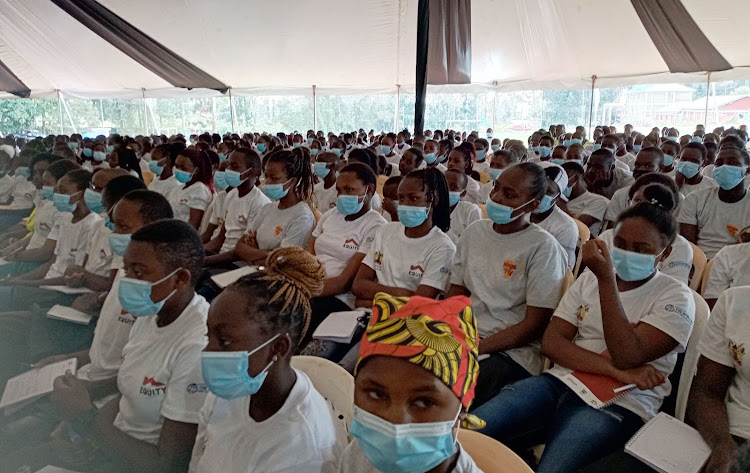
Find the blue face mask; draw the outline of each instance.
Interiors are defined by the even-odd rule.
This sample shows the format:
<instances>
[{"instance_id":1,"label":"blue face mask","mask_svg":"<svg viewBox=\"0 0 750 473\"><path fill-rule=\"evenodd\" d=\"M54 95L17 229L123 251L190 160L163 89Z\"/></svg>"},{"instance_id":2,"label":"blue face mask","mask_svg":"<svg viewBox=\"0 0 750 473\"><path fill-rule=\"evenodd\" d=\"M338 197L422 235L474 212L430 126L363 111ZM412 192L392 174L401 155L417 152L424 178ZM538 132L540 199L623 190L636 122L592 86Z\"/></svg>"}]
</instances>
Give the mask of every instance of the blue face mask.
<instances>
[{"instance_id":1,"label":"blue face mask","mask_svg":"<svg viewBox=\"0 0 750 473\"><path fill-rule=\"evenodd\" d=\"M315 140L312 138L307 138L307 141L308 145L313 144L311 143Z\"/></svg>"},{"instance_id":2,"label":"blue face mask","mask_svg":"<svg viewBox=\"0 0 750 473\"><path fill-rule=\"evenodd\" d=\"M311 148L310 151L311 156L315 156L318 155L319 151L317 148Z\"/></svg>"},{"instance_id":3,"label":"blue face mask","mask_svg":"<svg viewBox=\"0 0 750 473\"><path fill-rule=\"evenodd\" d=\"M105 225L110 231L114 231L115 227L115 225L111 218L109 214L108 213L105 217Z\"/></svg>"},{"instance_id":4,"label":"blue face mask","mask_svg":"<svg viewBox=\"0 0 750 473\"><path fill-rule=\"evenodd\" d=\"M216 171L213 176L213 180L215 188L219 190L225 190L230 186L227 182L226 175L224 171Z\"/></svg>"},{"instance_id":5,"label":"blue face mask","mask_svg":"<svg viewBox=\"0 0 750 473\"><path fill-rule=\"evenodd\" d=\"M79 148L79 143L77 142L69 142L69 147L73 150L75 150Z\"/></svg>"},{"instance_id":6,"label":"blue face mask","mask_svg":"<svg viewBox=\"0 0 750 473\"><path fill-rule=\"evenodd\" d=\"M461 192L449 192L449 206L452 207L458 203L461 199Z\"/></svg>"},{"instance_id":7,"label":"blue face mask","mask_svg":"<svg viewBox=\"0 0 750 473\"><path fill-rule=\"evenodd\" d=\"M290 181L291 179L281 184L265 184L264 189L265 194L272 200L279 200L288 195L289 189L284 189L284 185Z\"/></svg>"},{"instance_id":8,"label":"blue face mask","mask_svg":"<svg viewBox=\"0 0 750 473\"><path fill-rule=\"evenodd\" d=\"M102 195L96 192L89 188L87 188L84 193L84 201L87 207L93 212L99 214L105 211L106 209L102 201Z\"/></svg>"},{"instance_id":9,"label":"blue face mask","mask_svg":"<svg viewBox=\"0 0 750 473\"><path fill-rule=\"evenodd\" d=\"M330 151L331 152L335 154L339 157L342 155L342 150L339 148L331 148Z\"/></svg>"},{"instance_id":10,"label":"blue face mask","mask_svg":"<svg viewBox=\"0 0 750 473\"><path fill-rule=\"evenodd\" d=\"M572 159L567 161L568 162L573 162L578 164L583 167L583 159Z\"/></svg>"},{"instance_id":11,"label":"blue face mask","mask_svg":"<svg viewBox=\"0 0 750 473\"><path fill-rule=\"evenodd\" d=\"M270 368L278 359L277 355L273 357L271 362L256 376L250 376L248 372L249 366L249 357L267 345L281 335L276 335L252 351L224 352L213 352L205 351L201 353L202 374L207 387L214 395L227 400L254 395L261 389Z\"/></svg>"},{"instance_id":12,"label":"blue face mask","mask_svg":"<svg viewBox=\"0 0 750 473\"><path fill-rule=\"evenodd\" d=\"M386 145L379 145L379 150L383 155L387 155L390 154L392 148Z\"/></svg>"},{"instance_id":13,"label":"blue face mask","mask_svg":"<svg viewBox=\"0 0 750 473\"><path fill-rule=\"evenodd\" d=\"M486 151L484 150L475 150L476 156L477 161L480 162L486 159Z\"/></svg>"},{"instance_id":14,"label":"blue face mask","mask_svg":"<svg viewBox=\"0 0 750 473\"><path fill-rule=\"evenodd\" d=\"M351 144L347 144L346 147L347 150L353 149L352 148L353 145Z\"/></svg>"},{"instance_id":15,"label":"blue face mask","mask_svg":"<svg viewBox=\"0 0 750 473\"><path fill-rule=\"evenodd\" d=\"M302 143L300 142L294 142L293 144L293 148L297 148L301 147Z\"/></svg>"},{"instance_id":16,"label":"blue face mask","mask_svg":"<svg viewBox=\"0 0 750 473\"><path fill-rule=\"evenodd\" d=\"M78 192L72 195L53 193L53 202L56 209L61 212L72 212L77 208L77 203L70 203L72 197L80 193Z\"/></svg>"},{"instance_id":17,"label":"blue face mask","mask_svg":"<svg viewBox=\"0 0 750 473\"><path fill-rule=\"evenodd\" d=\"M667 140L675 142L678 141L678 137L672 136L667 136L666 139Z\"/></svg>"},{"instance_id":18,"label":"blue face mask","mask_svg":"<svg viewBox=\"0 0 750 473\"><path fill-rule=\"evenodd\" d=\"M497 180L498 177L502 174L503 170L504 169L492 168L488 168L487 172L493 181Z\"/></svg>"},{"instance_id":19,"label":"blue face mask","mask_svg":"<svg viewBox=\"0 0 750 473\"><path fill-rule=\"evenodd\" d=\"M414 206L400 205L398 208L398 213L399 221L407 228L412 228L417 227L424 223L429 216L428 207Z\"/></svg>"},{"instance_id":20,"label":"blue face mask","mask_svg":"<svg viewBox=\"0 0 750 473\"><path fill-rule=\"evenodd\" d=\"M93 157L96 162L103 162L106 158L106 153L101 151L94 151L93 153Z\"/></svg>"},{"instance_id":21,"label":"blue face mask","mask_svg":"<svg viewBox=\"0 0 750 473\"><path fill-rule=\"evenodd\" d=\"M633 150L637 153L639 153L642 149L642 145L633 145Z\"/></svg>"},{"instance_id":22,"label":"blue face mask","mask_svg":"<svg viewBox=\"0 0 750 473\"><path fill-rule=\"evenodd\" d=\"M115 255L122 257L124 254L129 243L131 239L131 234L122 234L112 233L108 236L110 247Z\"/></svg>"},{"instance_id":23,"label":"blue face mask","mask_svg":"<svg viewBox=\"0 0 750 473\"><path fill-rule=\"evenodd\" d=\"M347 216L356 214L361 211L364 205L365 196L347 195L340 195L337 199L336 205L339 212L343 215ZM360 202L360 198L362 199Z\"/></svg>"},{"instance_id":24,"label":"blue face mask","mask_svg":"<svg viewBox=\"0 0 750 473\"><path fill-rule=\"evenodd\" d=\"M164 167L159 165L157 161L152 161L150 162L149 163L149 170L155 174L155 175L159 176L163 173Z\"/></svg>"},{"instance_id":25,"label":"blue face mask","mask_svg":"<svg viewBox=\"0 0 750 473\"><path fill-rule=\"evenodd\" d=\"M256 149L261 153L265 152L266 150L266 145L262 143L258 143L257 145L256 143Z\"/></svg>"},{"instance_id":26,"label":"blue face mask","mask_svg":"<svg viewBox=\"0 0 750 473\"><path fill-rule=\"evenodd\" d=\"M554 200L557 196L544 195L540 202L539 206L532 213L542 213L546 212L552 208Z\"/></svg>"},{"instance_id":27,"label":"blue face mask","mask_svg":"<svg viewBox=\"0 0 750 473\"><path fill-rule=\"evenodd\" d=\"M244 183L248 178L241 179L242 173L227 169L224 174L227 185L231 187L238 187Z\"/></svg>"},{"instance_id":28,"label":"blue face mask","mask_svg":"<svg viewBox=\"0 0 750 473\"><path fill-rule=\"evenodd\" d=\"M497 224L506 224L514 221L524 214L522 213L512 217L513 212L523 207L534 200L533 199L519 207L513 208L495 202L489 197L486 202L486 206L487 214L490 220Z\"/></svg>"},{"instance_id":29,"label":"blue face mask","mask_svg":"<svg viewBox=\"0 0 750 473\"><path fill-rule=\"evenodd\" d=\"M82 151L83 156L85 157L89 157L89 158L93 156L93 150L90 148L84 148Z\"/></svg>"},{"instance_id":30,"label":"blue face mask","mask_svg":"<svg viewBox=\"0 0 750 473\"><path fill-rule=\"evenodd\" d=\"M176 291L176 289L171 292L166 298L158 302L154 302L151 298L152 288L157 285L165 281L182 269L181 267L156 282L152 282L126 277L121 279L118 291L118 299L123 309L135 317L154 316L160 311L164 304Z\"/></svg>"},{"instance_id":31,"label":"blue face mask","mask_svg":"<svg viewBox=\"0 0 750 473\"><path fill-rule=\"evenodd\" d=\"M54 187L50 186L43 186L42 191L42 198L45 200L51 200L53 199L54 191Z\"/></svg>"},{"instance_id":32,"label":"blue face mask","mask_svg":"<svg viewBox=\"0 0 750 473\"><path fill-rule=\"evenodd\" d=\"M29 167L20 167L16 168L15 174L23 177L28 179L31 175L31 171Z\"/></svg>"},{"instance_id":33,"label":"blue face mask","mask_svg":"<svg viewBox=\"0 0 750 473\"><path fill-rule=\"evenodd\" d=\"M570 144L576 144L581 145L582 143L582 139L576 139L574 138L570 140Z\"/></svg>"},{"instance_id":34,"label":"blue face mask","mask_svg":"<svg viewBox=\"0 0 750 473\"><path fill-rule=\"evenodd\" d=\"M652 275L655 271L655 267L656 259L662 254L664 250L658 254L646 254L627 251L616 247L611 250L611 257L617 276L624 281L632 282L633 281L640 281L645 279Z\"/></svg>"},{"instance_id":35,"label":"blue face mask","mask_svg":"<svg viewBox=\"0 0 750 473\"><path fill-rule=\"evenodd\" d=\"M703 138L698 136L693 136L691 139L692 142L703 143Z\"/></svg>"},{"instance_id":36,"label":"blue face mask","mask_svg":"<svg viewBox=\"0 0 750 473\"><path fill-rule=\"evenodd\" d=\"M593 149L596 150L597 150L601 149L601 145L600 143L596 143L593 145Z\"/></svg>"},{"instance_id":37,"label":"blue face mask","mask_svg":"<svg viewBox=\"0 0 750 473\"><path fill-rule=\"evenodd\" d=\"M565 197L569 199L571 195L573 188L573 186L569 186L565 188L562 193Z\"/></svg>"},{"instance_id":38,"label":"blue face mask","mask_svg":"<svg viewBox=\"0 0 750 473\"><path fill-rule=\"evenodd\" d=\"M740 166L723 165L714 168L713 177L723 190L728 190L732 189L742 182L745 175L745 168Z\"/></svg>"},{"instance_id":39,"label":"blue face mask","mask_svg":"<svg viewBox=\"0 0 750 473\"><path fill-rule=\"evenodd\" d=\"M671 155L664 153L664 166L667 167L672 166L673 162L674 164L675 157Z\"/></svg>"},{"instance_id":40,"label":"blue face mask","mask_svg":"<svg viewBox=\"0 0 750 473\"><path fill-rule=\"evenodd\" d=\"M552 159L551 161L553 164L560 165L564 164L565 160L563 159Z\"/></svg>"},{"instance_id":41,"label":"blue face mask","mask_svg":"<svg viewBox=\"0 0 750 473\"><path fill-rule=\"evenodd\" d=\"M460 414L460 409L454 420L441 422L406 424L393 424L356 406L354 406L354 417L351 427L351 435L356 438L364 454L377 470L386 473L419 473L431 470L455 454L457 450L453 429Z\"/></svg>"},{"instance_id":42,"label":"blue face mask","mask_svg":"<svg viewBox=\"0 0 750 473\"><path fill-rule=\"evenodd\" d=\"M615 148L606 147L604 148L603 149L610 151L614 156L616 152L616 149Z\"/></svg>"},{"instance_id":43,"label":"blue face mask","mask_svg":"<svg viewBox=\"0 0 750 473\"><path fill-rule=\"evenodd\" d=\"M491 145L492 152L493 151L498 151L500 149L500 145L498 144L493 144L495 145Z\"/></svg>"},{"instance_id":44,"label":"blue face mask","mask_svg":"<svg viewBox=\"0 0 750 473\"><path fill-rule=\"evenodd\" d=\"M567 148L568 147L570 146L571 142L571 140L564 140L563 142L563 146Z\"/></svg>"},{"instance_id":45,"label":"blue face mask","mask_svg":"<svg viewBox=\"0 0 750 473\"><path fill-rule=\"evenodd\" d=\"M540 146L539 145L538 150L540 157L545 158L551 155L551 148L547 146Z\"/></svg>"},{"instance_id":46,"label":"blue face mask","mask_svg":"<svg viewBox=\"0 0 750 473\"><path fill-rule=\"evenodd\" d=\"M700 170L700 166L699 164L687 161L679 161L677 168L679 173L684 175L688 179L692 178L698 174Z\"/></svg>"},{"instance_id":47,"label":"blue face mask","mask_svg":"<svg viewBox=\"0 0 750 473\"><path fill-rule=\"evenodd\" d=\"M425 162L429 165L433 164L437 159L437 157L435 153L425 153L424 156Z\"/></svg>"},{"instance_id":48,"label":"blue face mask","mask_svg":"<svg viewBox=\"0 0 750 473\"><path fill-rule=\"evenodd\" d=\"M328 167L328 163L322 162L315 162L313 165L313 169L316 176L320 179L325 179L331 171Z\"/></svg>"},{"instance_id":49,"label":"blue face mask","mask_svg":"<svg viewBox=\"0 0 750 473\"><path fill-rule=\"evenodd\" d=\"M193 175L190 173L182 170L176 169L174 169L173 174L176 180L181 183L186 183L190 181Z\"/></svg>"},{"instance_id":50,"label":"blue face mask","mask_svg":"<svg viewBox=\"0 0 750 473\"><path fill-rule=\"evenodd\" d=\"M114 149L114 145L108 145L106 146L107 152L107 153L111 153Z\"/></svg>"},{"instance_id":51,"label":"blue face mask","mask_svg":"<svg viewBox=\"0 0 750 473\"><path fill-rule=\"evenodd\" d=\"M226 153L221 152L219 153L218 153L220 161L221 162L227 159L227 157Z\"/></svg>"}]
</instances>

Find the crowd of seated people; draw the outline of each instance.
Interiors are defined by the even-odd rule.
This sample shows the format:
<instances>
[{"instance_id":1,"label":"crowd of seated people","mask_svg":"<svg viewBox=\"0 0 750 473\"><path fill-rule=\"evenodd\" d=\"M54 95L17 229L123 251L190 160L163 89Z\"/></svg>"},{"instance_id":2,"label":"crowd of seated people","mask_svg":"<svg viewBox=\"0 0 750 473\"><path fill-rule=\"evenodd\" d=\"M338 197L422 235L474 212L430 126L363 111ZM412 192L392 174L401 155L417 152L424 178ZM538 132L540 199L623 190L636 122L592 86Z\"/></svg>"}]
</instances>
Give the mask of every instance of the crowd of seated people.
<instances>
[{"instance_id":1,"label":"crowd of seated people","mask_svg":"<svg viewBox=\"0 0 750 473\"><path fill-rule=\"evenodd\" d=\"M526 142L473 131L427 130L422 133L308 132L84 137L78 134L21 139L8 135L0 141L0 394L12 377L74 358L78 368L55 378L51 392L0 417L0 472L37 471L49 464L75 471L482 473L467 445L458 442L460 429L474 429L508 446L540 473L647 472L649 467L623 452L626 442L660 411L675 414L672 398L692 381L684 421L698 430L712 451L704 470L711 473L750 471L750 370L741 363L750 341L750 157L746 127L696 128L687 135L668 127L639 133L632 127L597 126L589 138L584 127L533 131ZM353 419L343 425L329 402L316 388L322 380L294 365L297 355L315 356L354 375ZM630 388L612 402L597 409L566 383L573 371L608 379ZM334 314L352 311L361 314L352 339L333 341L312 336ZM84 325L47 316L60 305L91 317ZM688 381L679 377L687 349L699 352L695 377ZM709 317L699 341L690 339L697 319ZM245 268L233 282L218 284L218 275Z\"/></svg>"}]
</instances>

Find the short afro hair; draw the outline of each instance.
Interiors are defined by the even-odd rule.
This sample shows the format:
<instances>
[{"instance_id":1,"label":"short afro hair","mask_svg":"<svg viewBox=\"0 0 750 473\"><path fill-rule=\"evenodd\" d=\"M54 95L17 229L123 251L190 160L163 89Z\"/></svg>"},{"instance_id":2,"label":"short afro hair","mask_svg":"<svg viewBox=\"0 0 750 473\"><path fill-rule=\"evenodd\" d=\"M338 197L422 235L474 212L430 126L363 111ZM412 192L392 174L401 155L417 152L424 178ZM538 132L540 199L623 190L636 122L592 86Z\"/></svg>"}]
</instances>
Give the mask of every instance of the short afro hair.
<instances>
[{"instance_id":1,"label":"short afro hair","mask_svg":"<svg viewBox=\"0 0 750 473\"><path fill-rule=\"evenodd\" d=\"M194 228L184 221L171 219L162 220L146 225L132 234L131 241L137 241L151 244L155 249L159 259L166 267L168 272L176 271L181 268L186 269L191 273L191 283L196 284L205 259L205 251L201 238Z\"/></svg>"}]
</instances>

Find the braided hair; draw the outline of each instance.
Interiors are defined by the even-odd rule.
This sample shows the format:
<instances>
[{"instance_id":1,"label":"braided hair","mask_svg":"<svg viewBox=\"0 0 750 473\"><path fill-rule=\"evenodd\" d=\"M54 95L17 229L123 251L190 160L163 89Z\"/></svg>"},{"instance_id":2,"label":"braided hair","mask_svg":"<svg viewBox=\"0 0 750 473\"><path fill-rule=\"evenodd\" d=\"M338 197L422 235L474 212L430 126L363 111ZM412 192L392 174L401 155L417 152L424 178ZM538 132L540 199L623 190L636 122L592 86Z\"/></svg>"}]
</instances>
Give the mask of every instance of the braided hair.
<instances>
[{"instance_id":1,"label":"braided hair","mask_svg":"<svg viewBox=\"0 0 750 473\"><path fill-rule=\"evenodd\" d=\"M294 190L302 201L309 201L312 197L315 179L312 166L310 165L309 156L307 160L302 152L296 152L282 150L269 155L267 162L275 162L283 165L288 178L297 178L297 182Z\"/></svg>"},{"instance_id":2,"label":"braided hair","mask_svg":"<svg viewBox=\"0 0 750 473\"><path fill-rule=\"evenodd\" d=\"M262 321L273 332L278 332L283 328L288 328L293 342L297 344L303 339L309 327L312 313L310 299L321 293L326 273L324 266L311 254L298 246L279 247L268 255L265 270L241 278L230 286L228 290L237 291L254 300L255 304L248 311L248 315L256 321Z\"/></svg>"}]
</instances>

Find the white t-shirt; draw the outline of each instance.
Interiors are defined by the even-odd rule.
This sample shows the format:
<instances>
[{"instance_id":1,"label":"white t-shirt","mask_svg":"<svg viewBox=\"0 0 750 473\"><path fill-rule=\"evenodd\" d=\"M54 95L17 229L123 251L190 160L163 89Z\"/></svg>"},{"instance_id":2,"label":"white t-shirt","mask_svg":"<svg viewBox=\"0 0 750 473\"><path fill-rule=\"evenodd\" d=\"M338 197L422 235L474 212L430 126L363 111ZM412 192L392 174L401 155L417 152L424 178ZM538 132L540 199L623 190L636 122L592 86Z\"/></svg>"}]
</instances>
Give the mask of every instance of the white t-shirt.
<instances>
[{"instance_id":1,"label":"white t-shirt","mask_svg":"<svg viewBox=\"0 0 750 473\"><path fill-rule=\"evenodd\" d=\"M200 413L199 427L189 471L193 473L209 472L240 473L291 473L295 472L328 473L336 472L338 461L347 445L347 436L342 424L337 423L326 401L303 372L296 370L297 379L281 409L269 418L257 423L249 414L250 396L227 400L209 394Z\"/></svg>"},{"instance_id":2,"label":"white t-shirt","mask_svg":"<svg viewBox=\"0 0 750 473\"><path fill-rule=\"evenodd\" d=\"M71 265L82 265L93 238L93 234L101 221L101 217L97 214L90 212L87 216L75 223L66 219L66 223L61 225L58 232L53 231L56 235L55 260L45 276L45 279L55 278L63 276L66 269ZM72 219L72 214L68 214Z\"/></svg>"},{"instance_id":3,"label":"white t-shirt","mask_svg":"<svg viewBox=\"0 0 750 473\"><path fill-rule=\"evenodd\" d=\"M219 227L224 224L225 215L224 214L225 209L224 204L227 194L227 190L217 191L214 198L206 211L209 215L209 223ZM217 228L213 235L218 235L219 229Z\"/></svg>"},{"instance_id":4,"label":"white t-shirt","mask_svg":"<svg viewBox=\"0 0 750 473\"><path fill-rule=\"evenodd\" d=\"M627 166L628 170L632 172L634 168L635 163L636 159L636 156L628 152L625 155L621 156L616 156L617 161L624 163Z\"/></svg>"},{"instance_id":5,"label":"white t-shirt","mask_svg":"<svg viewBox=\"0 0 750 473\"><path fill-rule=\"evenodd\" d=\"M60 223L59 221L63 213L58 211L55 207L53 202L49 200L43 200L39 205L34 216L34 230L26 248L27 250L41 248L49 237L53 228Z\"/></svg>"},{"instance_id":6,"label":"white t-shirt","mask_svg":"<svg viewBox=\"0 0 750 473\"><path fill-rule=\"evenodd\" d=\"M452 210L450 216L450 228L447 234L454 244L458 244L458 240L466 228L474 222L482 218L482 213L480 208L475 204L463 201L459 201Z\"/></svg>"},{"instance_id":7,"label":"white t-shirt","mask_svg":"<svg viewBox=\"0 0 750 473\"><path fill-rule=\"evenodd\" d=\"M473 171L486 173L489 168L490 168L489 157L488 158L481 162L474 162L472 167Z\"/></svg>"},{"instance_id":8,"label":"white t-shirt","mask_svg":"<svg viewBox=\"0 0 750 473\"><path fill-rule=\"evenodd\" d=\"M621 213L629 207L629 193L632 185L620 189L615 192L608 205L605 215L605 220L615 222Z\"/></svg>"},{"instance_id":9,"label":"white t-shirt","mask_svg":"<svg viewBox=\"0 0 750 473\"><path fill-rule=\"evenodd\" d=\"M688 287L669 276L656 272L654 277L638 288L618 293L624 311L631 324L644 323L653 326L678 342L678 346L670 353L649 363L665 377L665 383L650 390L634 390L614 403L636 414L646 421L656 414L665 398L670 394L672 386L668 379L673 370L679 353L684 351L692 331L695 315L695 306L692 294ZM565 293L554 315L574 325L579 331L573 341L577 346L592 352L601 353L607 349L604 335L598 283L596 276L591 271L585 271ZM557 364L547 372L558 377L569 374L571 370Z\"/></svg>"},{"instance_id":10,"label":"white t-shirt","mask_svg":"<svg viewBox=\"0 0 750 473\"><path fill-rule=\"evenodd\" d=\"M686 196L693 192L701 190L715 188L719 187L719 184L712 178L704 175L700 183L694 185L690 185L686 183L680 188L680 192L685 196Z\"/></svg>"},{"instance_id":11,"label":"white t-shirt","mask_svg":"<svg viewBox=\"0 0 750 473\"><path fill-rule=\"evenodd\" d=\"M128 342L131 330L136 319L131 315L122 309L118 296L118 292L120 280L125 276L125 270L119 269L112 286L103 303L95 330L92 344L89 351L90 363L80 368L77 373L78 378L95 381L106 379L116 376L122 360L122 350Z\"/></svg>"},{"instance_id":12,"label":"white t-shirt","mask_svg":"<svg viewBox=\"0 0 750 473\"><path fill-rule=\"evenodd\" d=\"M118 374L118 387L121 394L120 409L113 425L134 438L157 444L164 419L198 425L199 412L205 400L207 389L202 379L200 354L208 343L206 323L209 305L203 297L196 294L190 303L175 321L164 327L157 327L157 316L138 317L131 330L129 340L122 352L122 362Z\"/></svg>"},{"instance_id":13,"label":"white t-shirt","mask_svg":"<svg viewBox=\"0 0 750 473\"><path fill-rule=\"evenodd\" d=\"M698 239L697 244L704 252L709 259L713 258L718 251L725 246L736 243L737 232L750 224L750 192L746 192L745 196L739 201L735 203L727 203L720 200L718 187L694 192L688 195L683 202L678 218L680 224L698 225Z\"/></svg>"},{"instance_id":14,"label":"white t-shirt","mask_svg":"<svg viewBox=\"0 0 750 473\"><path fill-rule=\"evenodd\" d=\"M456 248L450 238L437 227L433 227L428 234L420 238L410 238L405 235L405 227L399 222L391 222L381 226L375 234L375 239L362 263L374 270L377 276L378 283L386 286L403 288L415 292L420 285L426 285L443 291L447 289Z\"/></svg>"},{"instance_id":15,"label":"white t-shirt","mask_svg":"<svg viewBox=\"0 0 750 473\"><path fill-rule=\"evenodd\" d=\"M197 182L186 188L184 186L171 192L170 201L174 214L174 218L185 222L189 221L191 209L196 209L205 212L213 199L213 194L209 188L201 182Z\"/></svg>"},{"instance_id":16,"label":"white t-shirt","mask_svg":"<svg viewBox=\"0 0 750 473\"><path fill-rule=\"evenodd\" d=\"M750 285L750 243L742 243L726 246L718 251L714 257L704 295L705 299L716 299L726 290L733 287L744 286Z\"/></svg>"},{"instance_id":17,"label":"white t-shirt","mask_svg":"<svg viewBox=\"0 0 750 473\"><path fill-rule=\"evenodd\" d=\"M479 220L466 229L459 242L454 263L451 283L462 286L470 291L473 311L476 317L480 338L486 338L525 320L527 306L555 309L560 299L567 269L567 256L559 243L548 232L531 223L526 229L510 234L500 234L495 231L491 220ZM529 345L505 351L511 358L532 374L539 374L542 366L539 341Z\"/></svg>"},{"instance_id":18,"label":"white t-shirt","mask_svg":"<svg viewBox=\"0 0 750 473\"><path fill-rule=\"evenodd\" d=\"M339 465L338 473L381 473L367 458L359 445L358 440L354 439L349 445L344 452ZM469 454L458 443L459 454L456 465L451 473L483 473L475 463Z\"/></svg>"},{"instance_id":19,"label":"white t-shirt","mask_svg":"<svg viewBox=\"0 0 750 473\"><path fill-rule=\"evenodd\" d=\"M746 439L750 438L750 364L742 362L750 343L750 322L747 308L750 307L750 287L736 287L725 291L718 300L707 323L699 346L700 352L703 356L726 367L734 368L735 372L725 400L729 424L730 434Z\"/></svg>"},{"instance_id":20,"label":"white t-shirt","mask_svg":"<svg viewBox=\"0 0 750 473\"><path fill-rule=\"evenodd\" d=\"M86 271L101 276L108 276L111 269L113 255L109 241L109 236L112 232L105 224L103 218L92 230L87 252L88 258L84 267Z\"/></svg>"},{"instance_id":21,"label":"white t-shirt","mask_svg":"<svg viewBox=\"0 0 750 473\"><path fill-rule=\"evenodd\" d=\"M602 189L604 198L611 199L616 191L625 187L632 185L634 181L634 179L631 172L621 169L615 168L613 172L613 180L611 184L607 187Z\"/></svg>"},{"instance_id":22,"label":"white t-shirt","mask_svg":"<svg viewBox=\"0 0 750 473\"><path fill-rule=\"evenodd\" d=\"M385 220L377 211L371 210L354 221L346 221L345 216L336 209L331 209L324 214L311 235L315 238L315 253L317 258L325 268L327 278L333 278L339 276L353 256L359 253L367 254L374 239L376 231L385 224ZM335 296L340 300L353 308L355 300L353 293L349 292Z\"/></svg>"},{"instance_id":23,"label":"white t-shirt","mask_svg":"<svg viewBox=\"0 0 750 473\"><path fill-rule=\"evenodd\" d=\"M322 180L314 186L313 197L315 207L322 213L326 213L327 211L336 207L336 203L338 195L335 183L329 188L325 189L325 184Z\"/></svg>"},{"instance_id":24,"label":"white t-shirt","mask_svg":"<svg viewBox=\"0 0 750 473\"><path fill-rule=\"evenodd\" d=\"M34 184L25 177L19 175L14 177L16 182L11 194L13 198L9 208L12 210L33 209L34 205L34 198L37 190Z\"/></svg>"},{"instance_id":25,"label":"white t-shirt","mask_svg":"<svg viewBox=\"0 0 750 473\"><path fill-rule=\"evenodd\" d=\"M494 181L490 181L490 182L483 184L480 188L477 199L477 204L486 204L486 200L487 201L494 186Z\"/></svg>"},{"instance_id":26,"label":"white t-shirt","mask_svg":"<svg viewBox=\"0 0 750 473\"><path fill-rule=\"evenodd\" d=\"M470 176L467 176L467 185L466 189L467 193L463 199L465 202L477 204L478 203L484 203L484 201L480 202L479 198L480 184Z\"/></svg>"},{"instance_id":27,"label":"white t-shirt","mask_svg":"<svg viewBox=\"0 0 750 473\"><path fill-rule=\"evenodd\" d=\"M316 223L314 215L307 203L302 201L287 209L279 210L279 201L272 201L264 206L247 228L255 232L258 245L260 250L271 250L283 246L295 246L306 247Z\"/></svg>"},{"instance_id":28,"label":"white t-shirt","mask_svg":"<svg viewBox=\"0 0 750 473\"><path fill-rule=\"evenodd\" d=\"M168 178L163 180L158 177L152 180L152 181L148 187L149 190L159 193L169 200L170 200L173 192L181 188L184 184L180 183L173 175Z\"/></svg>"},{"instance_id":29,"label":"white t-shirt","mask_svg":"<svg viewBox=\"0 0 750 473\"><path fill-rule=\"evenodd\" d=\"M226 230L225 235L225 239L220 252L227 252L233 250L239 240L248 227L248 223L253 221L261 211L263 207L272 201L258 188L254 186L252 190L241 198L237 189L232 189L226 196L221 207L217 207L215 211L223 214L222 220Z\"/></svg>"},{"instance_id":30,"label":"white t-shirt","mask_svg":"<svg viewBox=\"0 0 750 473\"><path fill-rule=\"evenodd\" d=\"M11 199L11 195L16 184L15 176L12 176L8 174L4 174L0 179L0 204L5 204Z\"/></svg>"},{"instance_id":31,"label":"white t-shirt","mask_svg":"<svg viewBox=\"0 0 750 473\"><path fill-rule=\"evenodd\" d=\"M679 281L687 285L689 282L690 272L692 268L693 256L693 251L688 240L678 234L675 241L672 245L672 251L667 259L658 265L659 271L674 278ZM614 247L613 239L614 233L613 229L608 229L599 236L606 244L610 252Z\"/></svg>"},{"instance_id":32,"label":"white t-shirt","mask_svg":"<svg viewBox=\"0 0 750 473\"><path fill-rule=\"evenodd\" d=\"M561 210L555 205L551 214L544 220L536 224L552 235L562 247L566 254L566 259L569 268L574 269L576 262L576 254L575 252L579 242L579 234L578 227L573 218Z\"/></svg>"},{"instance_id":33,"label":"white t-shirt","mask_svg":"<svg viewBox=\"0 0 750 473\"><path fill-rule=\"evenodd\" d=\"M590 227L592 236L597 236L602 226L609 202L605 197L587 191L577 197L570 200L567 204L567 208L575 219L583 215L588 215L600 221Z\"/></svg>"}]
</instances>

